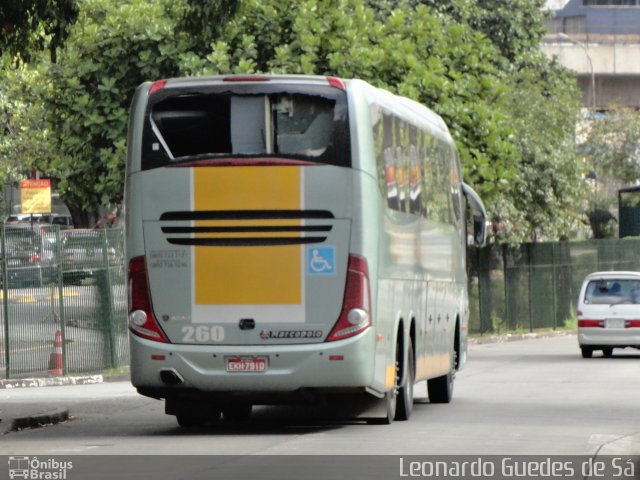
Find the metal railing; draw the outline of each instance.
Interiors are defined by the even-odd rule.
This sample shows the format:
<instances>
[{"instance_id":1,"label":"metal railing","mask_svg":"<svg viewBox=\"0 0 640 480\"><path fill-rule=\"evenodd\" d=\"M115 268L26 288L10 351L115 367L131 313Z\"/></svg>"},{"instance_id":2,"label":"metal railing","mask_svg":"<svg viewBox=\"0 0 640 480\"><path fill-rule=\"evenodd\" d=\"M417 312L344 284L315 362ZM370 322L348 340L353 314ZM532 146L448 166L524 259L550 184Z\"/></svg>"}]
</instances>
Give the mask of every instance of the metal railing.
<instances>
[{"instance_id":1,"label":"metal railing","mask_svg":"<svg viewBox=\"0 0 640 480\"><path fill-rule=\"evenodd\" d=\"M38 224L0 224L0 375L5 378L17 378L29 376L71 374L102 371L128 364L128 338L126 319L126 289L124 265L124 238L122 229L78 230L60 230L58 226L42 226Z\"/></svg>"},{"instance_id":2,"label":"metal railing","mask_svg":"<svg viewBox=\"0 0 640 480\"><path fill-rule=\"evenodd\" d=\"M59 230L58 226L0 225L0 377L13 378L41 375L59 375L102 371L128 365L129 361L123 231L119 229L79 230ZM481 333L563 327L574 318L574 307L581 284L586 274L603 270L640 270L640 238L626 238L581 242L535 243L519 245L496 245L469 249L471 333Z\"/></svg>"}]
</instances>

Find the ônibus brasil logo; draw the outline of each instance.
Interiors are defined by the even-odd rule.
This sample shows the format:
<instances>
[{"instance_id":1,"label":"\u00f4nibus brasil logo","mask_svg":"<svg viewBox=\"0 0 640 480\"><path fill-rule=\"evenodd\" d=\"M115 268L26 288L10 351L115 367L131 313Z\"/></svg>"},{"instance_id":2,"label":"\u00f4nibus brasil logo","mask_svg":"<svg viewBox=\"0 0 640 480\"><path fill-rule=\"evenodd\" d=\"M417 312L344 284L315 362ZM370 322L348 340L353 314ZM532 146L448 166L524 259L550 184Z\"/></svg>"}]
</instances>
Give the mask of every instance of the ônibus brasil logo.
<instances>
[{"instance_id":1,"label":"\u00f4nibus brasil logo","mask_svg":"<svg viewBox=\"0 0 640 480\"><path fill-rule=\"evenodd\" d=\"M49 458L41 460L37 457L21 456L10 456L8 460L9 478L12 479L49 480L67 480L67 471L73 468L72 461L59 461L55 459Z\"/></svg>"}]
</instances>

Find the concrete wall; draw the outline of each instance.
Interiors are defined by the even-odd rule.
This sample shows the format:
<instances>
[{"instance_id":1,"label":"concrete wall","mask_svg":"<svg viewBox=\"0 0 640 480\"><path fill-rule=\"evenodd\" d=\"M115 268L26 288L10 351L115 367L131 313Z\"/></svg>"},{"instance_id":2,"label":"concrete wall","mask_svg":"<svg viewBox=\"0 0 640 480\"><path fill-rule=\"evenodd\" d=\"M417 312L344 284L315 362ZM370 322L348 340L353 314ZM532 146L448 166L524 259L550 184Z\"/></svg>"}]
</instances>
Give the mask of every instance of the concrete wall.
<instances>
[{"instance_id":1,"label":"concrete wall","mask_svg":"<svg viewBox=\"0 0 640 480\"><path fill-rule=\"evenodd\" d=\"M596 75L640 75L640 43L584 43L586 51L581 46L566 40L554 39L548 36L542 46L542 50L549 56L557 56L561 64L580 74L591 74L591 67L589 63L589 56L593 65L593 70Z\"/></svg>"},{"instance_id":2,"label":"concrete wall","mask_svg":"<svg viewBox=\"0 0 640 480\"><path fill-rule=\"evenodd\" d=\"M577 73L579 85L583 93L583 101L585 106L603 109L612 104L620 104L640 108L640 6L597 7L593 6L585 7L582 0L549 0L547 7L553 10L555 17L549 24L549 33L544 39L540 49L549 57L556 56L561 64ZM566 34L574 41L558 36L561 32Z\"/></svg>"}]
</instances>

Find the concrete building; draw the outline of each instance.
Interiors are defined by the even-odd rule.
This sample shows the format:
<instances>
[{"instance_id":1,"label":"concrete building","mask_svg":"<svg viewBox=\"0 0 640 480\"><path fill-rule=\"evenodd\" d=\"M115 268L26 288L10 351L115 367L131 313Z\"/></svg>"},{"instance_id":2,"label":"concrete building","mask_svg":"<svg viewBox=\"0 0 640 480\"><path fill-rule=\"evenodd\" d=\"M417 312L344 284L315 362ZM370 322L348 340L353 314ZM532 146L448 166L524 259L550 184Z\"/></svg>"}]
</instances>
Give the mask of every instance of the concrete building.
<instances>
[{"instance_id":1,"label":"concrete building","mask_svg":"<svg viewBox=\"0 0 640 480\"><path fill-rule=\"evenodd\" d=\"M640 0L549 0L546 5L554 14L541 48L549 56L556 55L563 65L577 72L579 84L583 94L584 106L594 110L605 110L609 104L617 104L640 108Z\"/></svg>"}]
</instances>

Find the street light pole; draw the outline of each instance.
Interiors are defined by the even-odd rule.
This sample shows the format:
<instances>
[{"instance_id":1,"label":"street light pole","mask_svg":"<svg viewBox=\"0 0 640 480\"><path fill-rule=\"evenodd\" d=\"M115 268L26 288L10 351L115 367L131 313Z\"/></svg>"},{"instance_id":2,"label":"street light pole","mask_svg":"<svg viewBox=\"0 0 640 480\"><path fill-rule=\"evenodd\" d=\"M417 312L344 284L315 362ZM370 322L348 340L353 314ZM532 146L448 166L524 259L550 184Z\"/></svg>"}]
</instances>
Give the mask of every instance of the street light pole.
<instances>
[{"instance_id":1,"label":"street light pole","mask_svg":"<svg viewBox=\"0 0 640 480\"><path fill-rule=\"evenodd\" d=\"M594 113L596 106L595 76L594 68L591 57L587 48L583 43L571 37L565 33L562 32L558 34L558 37L564 40L567 40L577 45L582 48L587 58L589 64L591 79L591 108Z\"/></svg>"}]
</instances>

